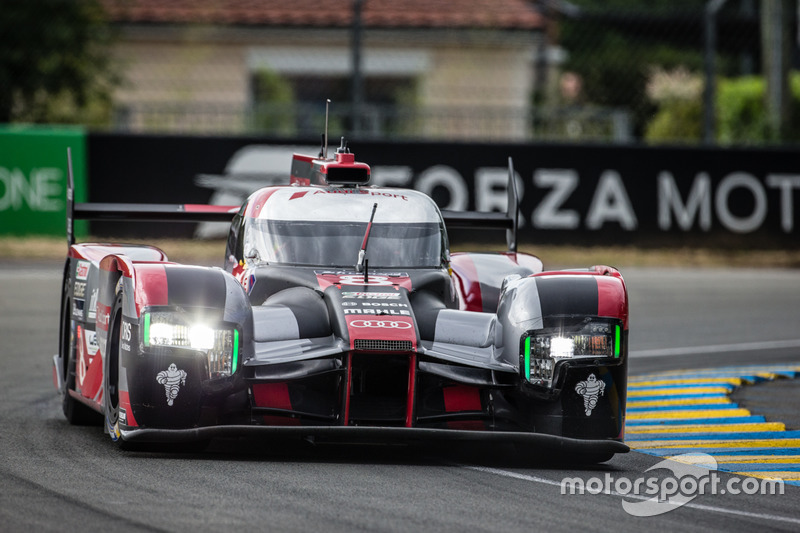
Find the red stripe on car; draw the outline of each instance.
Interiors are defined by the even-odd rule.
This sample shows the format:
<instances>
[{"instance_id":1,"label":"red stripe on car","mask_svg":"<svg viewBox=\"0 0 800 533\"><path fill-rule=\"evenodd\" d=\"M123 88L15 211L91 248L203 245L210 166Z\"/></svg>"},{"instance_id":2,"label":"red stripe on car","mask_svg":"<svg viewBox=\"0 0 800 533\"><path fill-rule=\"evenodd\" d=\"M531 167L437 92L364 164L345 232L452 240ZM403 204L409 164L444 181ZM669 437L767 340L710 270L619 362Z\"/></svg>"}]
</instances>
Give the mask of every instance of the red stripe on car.
<instances>
[{"instance_id":1,"label":"red stripe on car","mask_svg":"<svg viewBox=\"0 0 800 533\"><path fill-rule=\"evenodd\" d=\"M94 399L102 388L103 371L102 364L102 358L95 355L88 364L85 374L81 384L81 393L85 398Z\"/></svg>"},{"instance_id":2,"label":"red stripe on car","mask_svg":"<svg viewBox=\"0 0 800 533\"><path fill-rule=\"evenodd\" d=\"M289 394L287 383L263 383L253 385L253 396L256 407L263 407L288 410L292 410L292 406Z\"/></svg>"},{"instance_id":3,"label":"red stripe on car","mask_svg":"<svg viewBox=\"0 0 800 533\"><path fill-rule=\"evenodd\" d=\"M199 204L184 204L183 207L185 212L196 213L226 213L231 212L231 214L240 208L237 206L211 205Z\"/></svg>"},{"instance_id":4,"label":"red stripe on car","mask_svg":"<svg viewBox=\"0 0 800 533\"><path fill-rule=\"evenodd\" d=\"M301 192L297 192L293 193L289 199L290 201L293 200L301 198L308 194L308 191L303 191Z\"/></svg>"},{"instance_id":5,"label":"red stripe on car","mask_svg":"<svg viewBox=\"0 0 800 533\"><path fill-rule=\"evenodd\" d=\"M108 255L120 254L126 252L126 245L120 244L100 244L93 243L89 244L76 244L69 248L69 257L99 262ZM162 261L167 261L166 255L160 249L150 246L136 246L137 260Z\"/></svg>"},{"instance_id":6,"label":"red stripe on car","mask_svg":"<svg viewBox=\"0 0 800 533\"><path fill-rule=\"evenodd\" d=\"M292 406L287 383L263 383L253 385L253 394L254 402L257 407L261 407L288 410L292 410ZM264 415L262 418L263 423L268 425L285 426L293 426L300 425L299 419L286 416L276 415Z\"/></svg>"},{"instance_id":7,"label":"red stripe on car","mask_svg":"<svg viewBox=\"0 0 800 533\"><path fill-rule=\"evenodd\" d=\"M626 293L624 284L620 278L611 276L595 276L598 288L598 316L620 318L623 322L623 329L628 330L628 313Z\"/></svg>"},{"instance_id":8,"label":"red stripe on car","mask_svg":"<svg viewBox=\"0 0 800 533\"><path fill-rule=\"evenodd\" d=\"M482 292L479 281L478 273L474 263L468 255L454 254L451 262L451 266L456 276L462 298L460 305L461 310L483 312Z\"/></svg>"},{"instance_id":9,"label":"red stripe on car","mask_svg":"<svg viewBox=\"0 0 800 533\"><path fill-rule=\"evenodd\" d=\"M482 411L480 392L479 388L461 385L444 387L443 392L445 411L450 413L465 412L477 412ZM481 431L486 429L485 422L478 420L460 420L447 422L447 427L454 430Z\"/></svg>"},{"instance_id":10,"label":"red stripe on car","mask_svg":"<svg viewBox=\"0 0 800 533\"><path fill-rule=\"evenodd\" d=\"M480 392L478 388L460 385L456 386L451 386L443 388L444 403L446 412L482 411Z\"/></svg>"},{"instance_id":11,"label":"red stripe on car","mask_svg":"<svg viewBox=\"0 0 800 533\"><path fill-rule=\"evenodd\" d=\"M134 297L137 315L141 316L142 310L147 306L159 306L168 305L168 285L165 266L162 264L137 264L136 271Z\"/></svg>"},{"instance_id":12,"label":"red stripe on car","mask_svg":"<svg viewBox=\"0 0 800 533\"><path fill-rule=\"evenodd\" d=\"M257 193L255 197L248 203L244 216L251 218L258 218L267 201L278 189L274 188L270 188L268 189L264 189Z\"/></svg>"},{"instance_id":13,"label":"red stripe on car","mask_svg":"<svg viewBox=\"0 0 800 533\"><path fill-rule=\"evenodd\" d=\"M414 409L416 382L416 360L417 362L416 354L412 354L409 358L409 369L408 384L407 399L406 412L405 427L412 427L414 420Z\"/></svg>"}]
</instances>

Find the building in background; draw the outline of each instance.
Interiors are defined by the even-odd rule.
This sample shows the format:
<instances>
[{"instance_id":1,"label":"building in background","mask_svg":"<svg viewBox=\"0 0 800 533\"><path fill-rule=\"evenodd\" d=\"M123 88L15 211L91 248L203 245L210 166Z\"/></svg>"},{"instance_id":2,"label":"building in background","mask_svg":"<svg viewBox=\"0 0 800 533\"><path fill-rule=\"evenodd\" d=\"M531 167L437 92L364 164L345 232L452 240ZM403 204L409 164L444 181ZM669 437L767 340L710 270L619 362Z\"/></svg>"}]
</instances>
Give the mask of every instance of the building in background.
<instances>
[{"instance_id":1,"label":"building in background","mask_svg":"<svg viewBox=\"0 0 800 533\"><path fill-rule=\"evenodd\" d=\"M112 0L40 0L36 2L13 2L0 18L10 53L0 56L0 71L7 74L0 95L0 120L12 123L76 124L121 132L251 134L278 139L315 137L322 128L325 100L332 100L330 132L356 139L390 139L593 142L672 144L797 144L800 140L800 49L796 0L432 0L299 0L283 3L274 0Z\"/></svg>"},{"instance_id":2,"label":"building in background","mask_svg":"<svg viewBox=\"0 0 800 533\"><path fill-rule=\"evenodd\" d=\"M317 136L321 131L326 99L331 99L331 132L343 131L362 138L404 138L525 140L533 138L534 95L543 83L550 54L547 39L550 20L535 2L524 0L391 0L331 1L291 0L104 0L110 20L120 31L114 54L126 80L115 95L114 129L125 131L223 133L255 133L279 136Z\"/></svg>"}]
</instances>

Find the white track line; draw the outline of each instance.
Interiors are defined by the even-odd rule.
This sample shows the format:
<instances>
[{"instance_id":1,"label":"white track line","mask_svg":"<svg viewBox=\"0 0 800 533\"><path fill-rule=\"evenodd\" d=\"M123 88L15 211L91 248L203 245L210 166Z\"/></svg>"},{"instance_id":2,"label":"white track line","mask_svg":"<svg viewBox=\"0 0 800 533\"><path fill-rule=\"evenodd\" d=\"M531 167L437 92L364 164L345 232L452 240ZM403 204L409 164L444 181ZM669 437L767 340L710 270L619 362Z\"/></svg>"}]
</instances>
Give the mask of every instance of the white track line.
<instances>
[{"instance_id":1,"label":"white track line","mask_svg":"<svg viewBox=\"0 0 800 533\"><path fill-rule=\"evenodd\" d=\"M672 348L630 351L629 356L634 358L672 356L696 354L704 354L747 351L754 350L762 350L792 348L800 348L800 339L783 340L752 342L732 344L709 345L705 346Z\"/></svg>"},{"instance_id":2,"label":"white track line","mask_svg":"<svg viewBox=\"0 0 800 533\"><path fill-rule=\"evenodd\" d=\"M796 524L800 524L800 519L784 516L750 512L713 506L698 504L689 502L680 506L705 511L751 518ZM531 482L561 487L561 482L544 478L489 467L485 467L465 465L458 465L463 468ZM628 498L642 500L649 500L653 497L631 494L623 494L613 491L605 491L601 494L616 496L622 498Z\"/></svg>"}]
</instances>

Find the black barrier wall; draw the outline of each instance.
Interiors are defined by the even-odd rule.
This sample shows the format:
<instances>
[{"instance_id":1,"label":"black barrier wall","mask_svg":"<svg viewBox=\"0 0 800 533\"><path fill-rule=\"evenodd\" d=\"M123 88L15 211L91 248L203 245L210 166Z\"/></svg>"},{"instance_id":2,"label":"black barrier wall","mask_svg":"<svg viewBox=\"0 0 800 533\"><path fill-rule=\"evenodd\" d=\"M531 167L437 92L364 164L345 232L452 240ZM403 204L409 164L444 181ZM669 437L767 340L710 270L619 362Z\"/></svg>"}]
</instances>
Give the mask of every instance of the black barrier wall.
<instances>
[{"instance_id":1,"label":"black barrier wall","mask_svg":"<svg viewBox=\"0 0 800 533\"><path fill-rule=\"evenodd\" d=\"M521 200L521 243L601 245L744 247L754 248L797 247L800 204L800 152L793 150L666 148L587 145L353 142L350 146L357 159L372 165L373 184L414 188L430 194L443 209L490 211L506 211L507 158L512 156ZM292 151L316 155L320 148L314 140L267 141L250 137L167 137L92 133L88 137L89 201L106 202L195 203L240 204L247 195L263 185L287 183ZM225 225L92 223L91 233L103 236L223 236Z\"/></svg>"}]
</instances>

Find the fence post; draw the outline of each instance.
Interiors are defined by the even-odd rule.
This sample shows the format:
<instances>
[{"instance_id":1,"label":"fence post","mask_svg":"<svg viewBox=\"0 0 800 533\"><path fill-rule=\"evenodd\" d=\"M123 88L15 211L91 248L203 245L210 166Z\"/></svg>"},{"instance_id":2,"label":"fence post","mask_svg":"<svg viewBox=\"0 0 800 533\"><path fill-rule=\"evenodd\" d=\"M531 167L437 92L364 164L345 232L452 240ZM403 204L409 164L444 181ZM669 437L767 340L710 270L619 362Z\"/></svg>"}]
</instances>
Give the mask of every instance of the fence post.
<instances>
[{"instance_id":1,"label":"fence post","mask_svg":"<svg viewBox=\"0 0 800 533\"><path fill-rule=\"evenodd\" d=\"M716 16L727 0L708 0L704 12L704 39L705 43L704 52L705 77L704 98L704 141L708 144L714 143L716 138L716 119L715 108L716 86Z\"/></svg>"}]
</instances>

